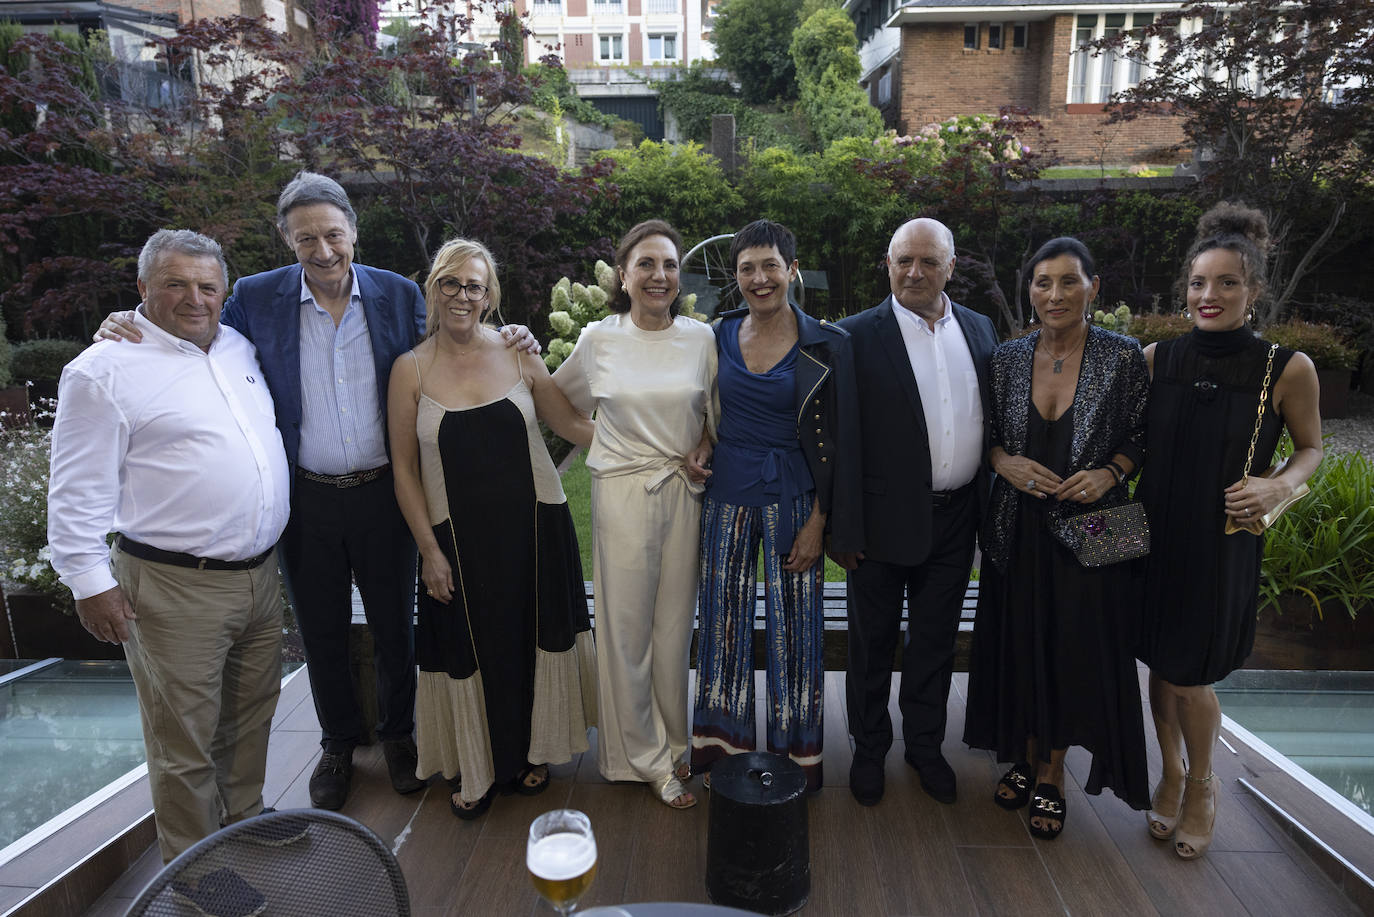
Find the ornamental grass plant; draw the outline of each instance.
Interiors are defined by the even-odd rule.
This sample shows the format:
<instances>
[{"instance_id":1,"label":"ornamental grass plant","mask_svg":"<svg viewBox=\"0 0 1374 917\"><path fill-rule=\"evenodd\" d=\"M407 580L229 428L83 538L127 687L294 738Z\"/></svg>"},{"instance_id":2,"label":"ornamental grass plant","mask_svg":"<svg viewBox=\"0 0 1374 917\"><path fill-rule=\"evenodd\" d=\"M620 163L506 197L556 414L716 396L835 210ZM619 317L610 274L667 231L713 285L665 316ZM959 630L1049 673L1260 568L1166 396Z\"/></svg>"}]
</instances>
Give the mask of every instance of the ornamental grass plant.
<instances>
[{"instance_id":1,"label":"ornamental grass plant","mask_svg":"<svg viewBox=\"0 0 1374 917\"><path fill-rule=\"evenodd\" d=\"M1267 532L1260 587L1260 608L1270 605L1281 612L1280 598L1286 595L1305 596L1320 619L1343 608L1352 620L1362 611L1374 615L1374 505L1370 505L1374 487L1374 463L1360 453L1328 454L1308 483L1312 493L1290 509Z\"/></svg>"}]
</instances>

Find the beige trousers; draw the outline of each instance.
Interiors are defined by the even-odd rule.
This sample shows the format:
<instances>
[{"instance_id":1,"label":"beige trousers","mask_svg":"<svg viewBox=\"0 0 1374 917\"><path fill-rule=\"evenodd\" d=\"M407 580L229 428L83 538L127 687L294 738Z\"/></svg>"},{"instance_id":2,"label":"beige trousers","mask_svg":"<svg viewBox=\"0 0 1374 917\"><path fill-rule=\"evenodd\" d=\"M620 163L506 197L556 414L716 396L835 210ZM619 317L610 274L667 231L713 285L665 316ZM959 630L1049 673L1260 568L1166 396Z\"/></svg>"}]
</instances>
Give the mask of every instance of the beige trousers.
<instances>
[{"instance_id":1,"label":"beige trousers","mask_svg":"<svg viewBox=\"0 0 1374 917\"><path fill-rule=\"evenodd\" d=\"M679 473L662 480L652 492L646 489L661 474L647 473L592 479L591 486L594 556L595 630L598 664L598 768L605 779L657 782L667 777L688 748L688 659L697 591L701 497L692 493Z\"/></svg>"},{"instance_id":2,"label":"beige trousers","mask_svg":"<svg viewBox=\"0 0 1374 917\"><path fill-rule=\"evenodd\" d=\"M281 680L281 591L275 556L250 571L214 571L185 568L142 560L114 548L113 571L136 615L125 650L138 695L159 844L165 863L226 824L260 813L268 740Z\"/></svg>"}]
</instances>

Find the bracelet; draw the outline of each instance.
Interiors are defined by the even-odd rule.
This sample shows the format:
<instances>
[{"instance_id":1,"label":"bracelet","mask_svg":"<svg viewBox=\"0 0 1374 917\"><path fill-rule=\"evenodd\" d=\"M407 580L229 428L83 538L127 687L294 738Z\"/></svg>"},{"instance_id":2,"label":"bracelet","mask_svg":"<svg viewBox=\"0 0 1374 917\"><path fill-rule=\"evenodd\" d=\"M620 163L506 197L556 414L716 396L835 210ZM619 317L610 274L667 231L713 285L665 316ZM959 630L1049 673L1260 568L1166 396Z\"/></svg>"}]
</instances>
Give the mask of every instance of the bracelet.
<instances>
[{"instance_id":1,"label":"bracelet","mask_svg":"<svg viewBox=\"0 0 1374 917\"><path fill-rule=\"evenodd\" d=\"M1126 480L1127 474L1115 460L1108 460L1103 467L1112 471L1116 479L1118 485L1122 484Z\"/></svg>"}]
</instances>

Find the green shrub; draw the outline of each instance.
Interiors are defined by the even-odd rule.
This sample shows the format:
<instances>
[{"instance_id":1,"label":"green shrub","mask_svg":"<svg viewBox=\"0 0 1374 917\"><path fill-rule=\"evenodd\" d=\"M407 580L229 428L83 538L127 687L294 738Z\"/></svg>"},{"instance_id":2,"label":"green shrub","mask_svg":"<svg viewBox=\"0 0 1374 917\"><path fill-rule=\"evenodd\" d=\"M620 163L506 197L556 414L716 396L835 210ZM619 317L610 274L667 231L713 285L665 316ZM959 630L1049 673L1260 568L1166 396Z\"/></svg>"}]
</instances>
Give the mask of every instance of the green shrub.
<instances>
[{"instance_id":1,"label":"green shrub","mask_svg":"<svg viewBox=\"0 0 1374 917\"><path fill-rule=\"evenodd\" d=\"M1340 604L1353 619L1361 608L1374 613L1374 506L1370 506L1370 494L1374 492L1374 463L1358 452L1326 456L1309 483L1311 494L1287 511L1267 532L1260 587L1261 608L1271 604L1280 611L1279 597L1285 594L1300 594L1310 599L1318 615Z\"/></svg>"},{"instance_id":2,"label":"green shrub","mask_svg":"<svg viewBox=\"0 0 1374 917\"><path fill-rule=\"evenodd\" d=\"M14 379L39 382L43 381L54 382L59 380L63 368L85 349L86 345L80 342L61 339L37 339L24 342L14 347L10 369Z\"/></svg>"},{"instance_id":3,"label":"green shrub","mask_svg":"<svg viewBox=\"0 0 1374 917\"><path fill-rule=\"evenodd\" d=\"M12 348L6 337L6 325L2 316L0 316L0 389L9 386L11 382Z\"/></svg>"},{"instance_id":4,"label":"green shrub","mask_svg":"<svg viewBox=\"0 0 1374 917\"><path fill-rule=\"evenodd\" d=\"M1270 325L1263 330L1263 337L1273 343L1306 354L1319 370L1354 369L1358 356L1357 350L1345 341L1338 330L1332 325L1291 320L1283 323Z\"/></svg>"},{"instance_id":5,"label":"green shrub","mask_svg":"<svg viewBox=\"0 0 1374 917\"><path fill-rule=\"evenodd\" d=\"M1193 328L1191 319L1177 313L1144 313L1130 317L1128 334L1136 339L1144 346L1161 341L1173 339L1188 333Z\"/></svg>"}]
</instances>

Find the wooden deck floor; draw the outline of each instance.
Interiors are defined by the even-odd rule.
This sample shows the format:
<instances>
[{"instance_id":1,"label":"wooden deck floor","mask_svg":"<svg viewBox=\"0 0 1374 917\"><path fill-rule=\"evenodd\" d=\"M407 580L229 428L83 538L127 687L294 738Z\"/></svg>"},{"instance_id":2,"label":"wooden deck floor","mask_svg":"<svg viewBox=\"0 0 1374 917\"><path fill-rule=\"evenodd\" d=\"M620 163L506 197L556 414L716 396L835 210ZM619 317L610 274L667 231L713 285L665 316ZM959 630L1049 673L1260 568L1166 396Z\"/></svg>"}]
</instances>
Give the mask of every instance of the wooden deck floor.
<instances>
[{"instance_id":1,"label":"wooden deck floor","mask_svg":"<svg viewBox=\"0 0 1374 917\"><path fill-rule=\"evenodd\" d=\"M843 672L826 675L826 788L809 800L812 891L802 915L1208 915L1342 915L1366 912L1370 898L1348 898L1237 779L1265 780L1265 764L1218 749L1217 771L1223 786L1216 841L1203 861L1184 862L1146 834L1143 817L1110 796L1088 797L1080 790L1089 762L1081 750L1070 754L1067 829L1055 843L1033 840L1027 831L1025 811L1009 814L988 799L1001 769L988 753L971 751L961 744L966 674L956 674L946 751L959 776L959 802L943 806L923 794L897 743L887 761L887 794L879 806L865 809L854 802L845 785L851 756L843 707ZM589 813L597 835L601 864L586 905L656 900L704 901L708 809L698 779L691 784L704 803L686 812L668 810L639 785L605 783L595 771L594 751L555 769L553 786L540 797L498 797L485 818L468 824L452 817L442 781L411 797L398 797L389 787L378 747L356 752L354 789L343 811L367 824L397 850L417 916L542 914L522 865L529 821L547 809L568 805ZM279 808L308 806L307 780L318 756L318 730L305 678L298 676L284 690L270 748L268 802ZM91 917L122 915L130 900L160 867L151 849L88 912ZM1159 773L1158 750L1152 747L1151 773Z\"/></svg>"}]
</instances>

